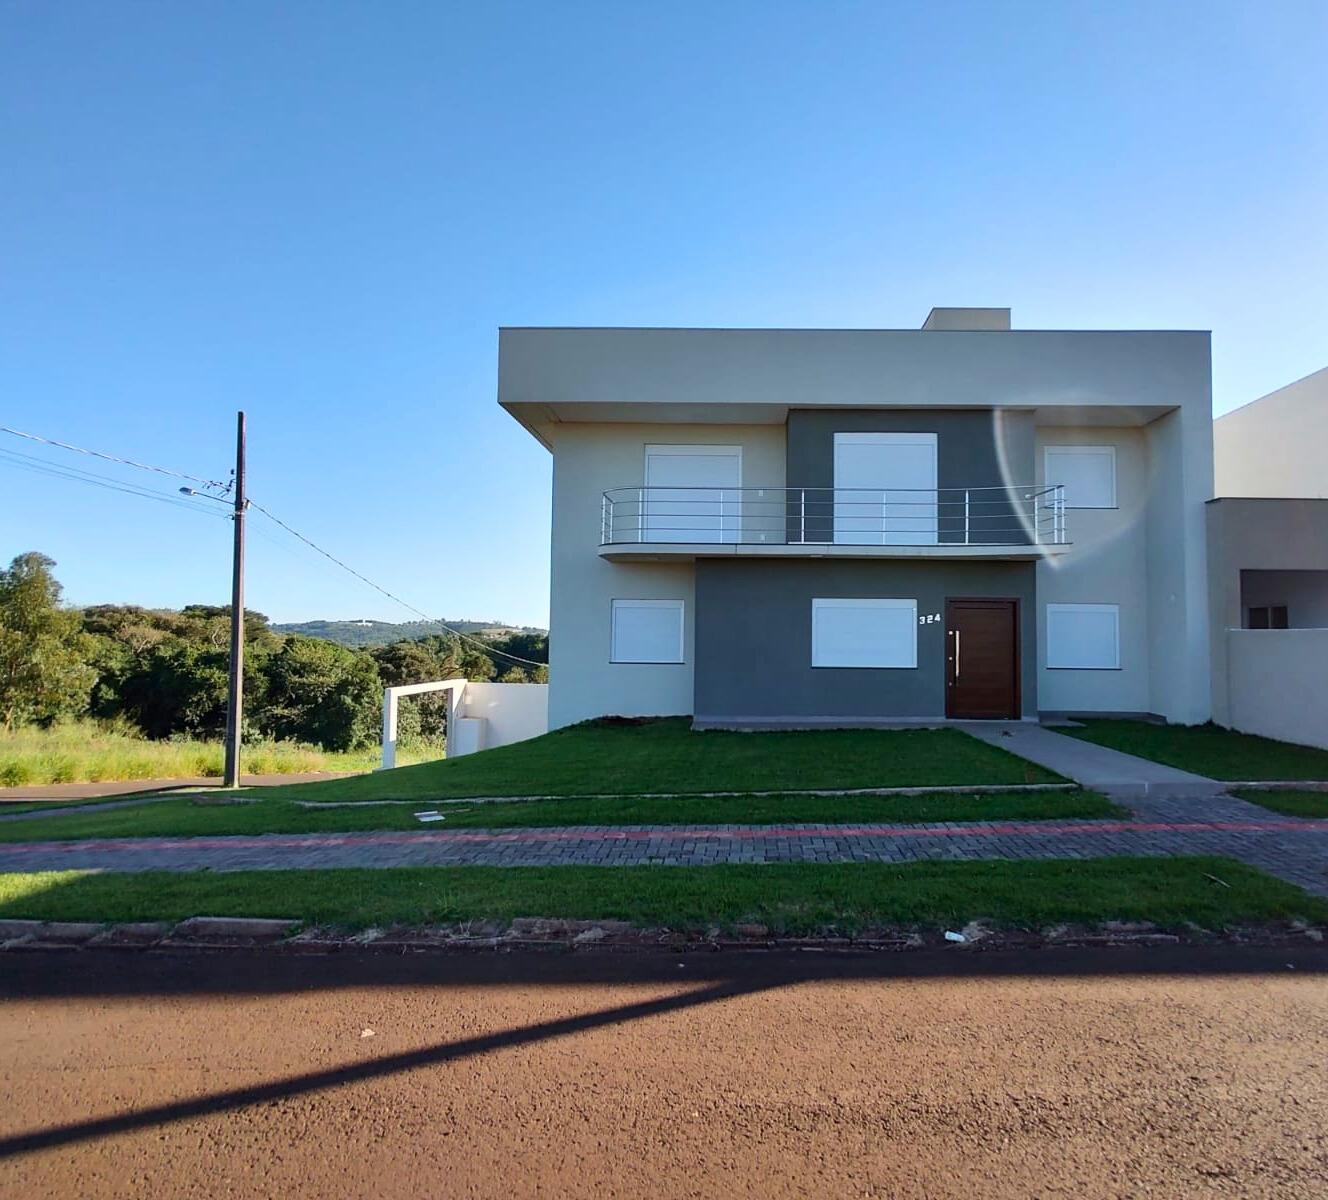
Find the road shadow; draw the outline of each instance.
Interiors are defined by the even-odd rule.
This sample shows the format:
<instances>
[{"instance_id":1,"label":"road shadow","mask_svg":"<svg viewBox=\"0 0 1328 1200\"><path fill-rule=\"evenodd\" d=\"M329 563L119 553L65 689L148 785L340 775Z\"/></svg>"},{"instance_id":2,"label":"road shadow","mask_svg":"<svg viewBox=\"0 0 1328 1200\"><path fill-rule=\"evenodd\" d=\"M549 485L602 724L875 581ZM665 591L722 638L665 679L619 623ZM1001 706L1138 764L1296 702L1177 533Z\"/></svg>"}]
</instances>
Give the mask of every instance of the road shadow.
<instances>
[{"instance_id":1,"label":"road shadow","mask_svg":"<svg viewBox=\"0 0 1328 1200\"><path fill-rule=\"evenodd\" d=\"M0 954L0 1002L123 997L256 996L363 987L463 988L520 984L557 986L668 985L682 988L667 995L473 1037L141 1109L26 1131L0 1138L0 1159L77 1144L467 1059L803 983L828 980L893 982L960 977L1168 976L1288 973L1328 974L1328 946L1178 946L983 952L979 950L880 952L534 952L389 955L351 951L316 957L247 950L220 954L129 952L120 949Z\"/></svg>"}]
</instances>

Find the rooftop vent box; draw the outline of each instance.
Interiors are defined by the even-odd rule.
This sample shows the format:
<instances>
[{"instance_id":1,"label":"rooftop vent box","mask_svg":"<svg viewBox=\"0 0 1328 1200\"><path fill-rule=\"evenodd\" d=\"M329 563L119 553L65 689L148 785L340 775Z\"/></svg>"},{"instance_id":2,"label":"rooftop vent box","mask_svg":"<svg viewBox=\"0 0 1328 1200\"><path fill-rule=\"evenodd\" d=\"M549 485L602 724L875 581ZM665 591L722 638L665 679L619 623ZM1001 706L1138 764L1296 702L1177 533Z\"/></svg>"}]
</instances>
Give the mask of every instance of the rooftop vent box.
<instances>
[{"instance_id":1,"label":"rooftop vent box","mask_svg":"<svg viewBox=\"0 0 1328 1200\"><path fill-rule=\"evenodd\" d=\"M922 327L923 331L1010 331L1010 308L979 308L933 307Z\"/></svg>"}]
</instances>

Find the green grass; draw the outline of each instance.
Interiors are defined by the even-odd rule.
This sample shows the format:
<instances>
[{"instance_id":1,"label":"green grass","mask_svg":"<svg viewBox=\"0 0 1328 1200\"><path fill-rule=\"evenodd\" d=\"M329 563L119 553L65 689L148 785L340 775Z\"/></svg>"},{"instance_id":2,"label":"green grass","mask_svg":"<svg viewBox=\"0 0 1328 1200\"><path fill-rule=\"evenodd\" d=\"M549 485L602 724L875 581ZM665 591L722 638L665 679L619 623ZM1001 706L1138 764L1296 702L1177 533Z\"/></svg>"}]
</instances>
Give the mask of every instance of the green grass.
<instances>
[{"instance_id":1,"label":"green grass","mask_svg":"<svg viewBox=\"0 0 1328 1200\"><path fill-rule=\"evenodd\" d=\"M1221 780L1266 781L1328 780L1328 751L1237 732L1210 723L1199 726L1162 725L1132 720L1090 720L1081 728L1059 728L1057 732L1211 778Z\"/></svg>"},{"instance_id":2,"label":"green grass","mask_svg":"<svg viewBox=\"0 0 1328 1200\"><path fill-rule=\"evenodd\" d=\"M0 732L0 787L17 787L67 783L221 776L224 756L222 743L189 739L150 741L120 727L84 720L61 723L48 729L32 727ZM378 749L342 753L291 742L255 741L245 747L241 764L246 774L286 774L323 771L369 772L380 764ZM422 747L415 751L419 757L438 754L437 748ZM409 758L410 747L400 752Z\"/></svg>"},{"instance_id":3,"label":"green grass","mask_svg":"<svg viewBox=\"0 0 1328 1200\"><path fill-rule=\"evenodd\" d=\"M633 795L656 792L794 792L820 789L939 785L1023 784L1060 781L1056 775L954 729L881 731L843 730L748 733L691 730L688 718L671 718L638 724L584 723L522 742L451 760L436 761L349 780L297 785L281 790L291 799L397 799L420 801L477 796L538 796Z\"/></svg>"},{"instance_id":4,"label":"green grass","mask_svg":"<svg viewBox=\"0 0 1328 1200\"><path fill-rule=\"evenodd\" d=\"M414 818L415 804L393 804L359 808L306 808L276 796L254 803L219 804L183 797L127 808L0 823L0 842L101 838L418 829L499 828L601 825L919 822L1117 817L1126 813L1098 793L1077 790L1062 792L967 793L907 797L746 796L655 800L638 798L572 799L443 807L447 821L424 826Z\"/></svg>"},{"instance_id":5,"label":"green grass","mask_svg":"<svg viewBox=\"0 0 1328 1200\"><path fill-rule=\"evenodd\" d=\"M112 921L177 920L196 915L291 917L310 923L350 928L533 916L575 919L623 919L644 926L689 930L756 920L779 932L851 931L878 924L959 927L972 918L986 918L1003 927L1037 927L1057 923L1144 920L1171 927L1190 922L1212 930L1243 922L1295 919L1328 920L1328 903L1238 862L1218 857L1002 862L668 867L451 868L106 874L73 872L0 875L0 917Z\"/></svg>"},{"instance_id":6,"label":"green grass","mask_svg":"<svg viewBox=\"0 0 1328 1200\"><path fill-rule=\"evenodd\" d=\"M1328 793L1308 790L1275 790L1239 789L1232 793L1243 799L1272 811L1292 816L1310 818L1328 818Z\"/></svg>"}]
</instances>

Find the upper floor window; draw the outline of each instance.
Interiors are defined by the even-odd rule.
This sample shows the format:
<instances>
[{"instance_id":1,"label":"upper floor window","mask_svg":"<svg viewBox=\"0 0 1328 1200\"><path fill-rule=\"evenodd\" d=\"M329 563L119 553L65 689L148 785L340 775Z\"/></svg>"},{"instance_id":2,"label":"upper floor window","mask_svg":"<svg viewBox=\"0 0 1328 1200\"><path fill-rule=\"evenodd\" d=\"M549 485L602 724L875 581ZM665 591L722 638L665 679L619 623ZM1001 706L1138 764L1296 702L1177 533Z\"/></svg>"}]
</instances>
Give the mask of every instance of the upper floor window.
<instances>
[{"instance_id":1,"label":"upper floor window","mask_svg":"<svg viewBox=\"0 0 1328 1200\"><path fill-rule=\"evenodd\" d=\"M1056 445L1044 447L1044 481L1047 486L1064 485L1065 506L1074 509L1117 508L1116 471L1116 452L1114 446Z\"/></svg>"},{"instance_id":2,"label":"upper floor window","mask_svg":"<svg viewBox=\"0 0 1328 1200\"><path fill-rule=\"evenodd\" d=\"M1273 605L1269 606L1252 606L1248 608L1248 629L1285 629L1289 628L1288 609L1287 605Z\"/></svg>"},{"instance_id":3,"label":"upper floor window","mask_svg":"<svg viewBox=\"0 0 1328 1200\"><path fill-rule=\"evenodd\" d=\"M706 543L740 541L742 453L741 446L711 445L650 445L645 446L645 486L639 506L640 540L648 542Z\"/></svg>"},{"instance_id":4,"label":"upper floor window","mask_svg":"<svg viewBox=\"0 0 1328 1200\"><path fill-rule=\"evenodd\" d=\"M938 540L937 437L935 433L862 432L834 434L833 530L835 543L881 545L936 544Z\"/></svg>"}]
</instances>

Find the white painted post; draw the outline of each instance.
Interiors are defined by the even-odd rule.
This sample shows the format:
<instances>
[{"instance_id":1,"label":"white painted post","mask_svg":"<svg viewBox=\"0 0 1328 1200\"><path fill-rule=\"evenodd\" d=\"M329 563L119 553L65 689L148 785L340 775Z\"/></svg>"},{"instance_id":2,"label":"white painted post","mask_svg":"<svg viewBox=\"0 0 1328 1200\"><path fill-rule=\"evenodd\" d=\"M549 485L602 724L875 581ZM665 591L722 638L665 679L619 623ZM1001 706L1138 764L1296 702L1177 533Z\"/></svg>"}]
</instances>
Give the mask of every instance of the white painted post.
<instances>
[{"instance_id":1,"label":"white painted post","mask_svg":"<svg viewBox=\"0 0 1328 1200\"><path fill-rule=\"evenodd\" d=\"M382 769L392 769L395 765L395 755L398 719L398 698L395 689L388 688L384 690L383 703L382 748Z\"/></svg>"},{"instance_id":2,"label":"white painted post","mask_svg":"<svg viewBox=\"0 0 1328 1200\"><path fill-rule=\"evenodd\" d=\"M970 544L970 490L966 488L964 500L964 520L965 544Z\"/></svg>"}]
</instances>

